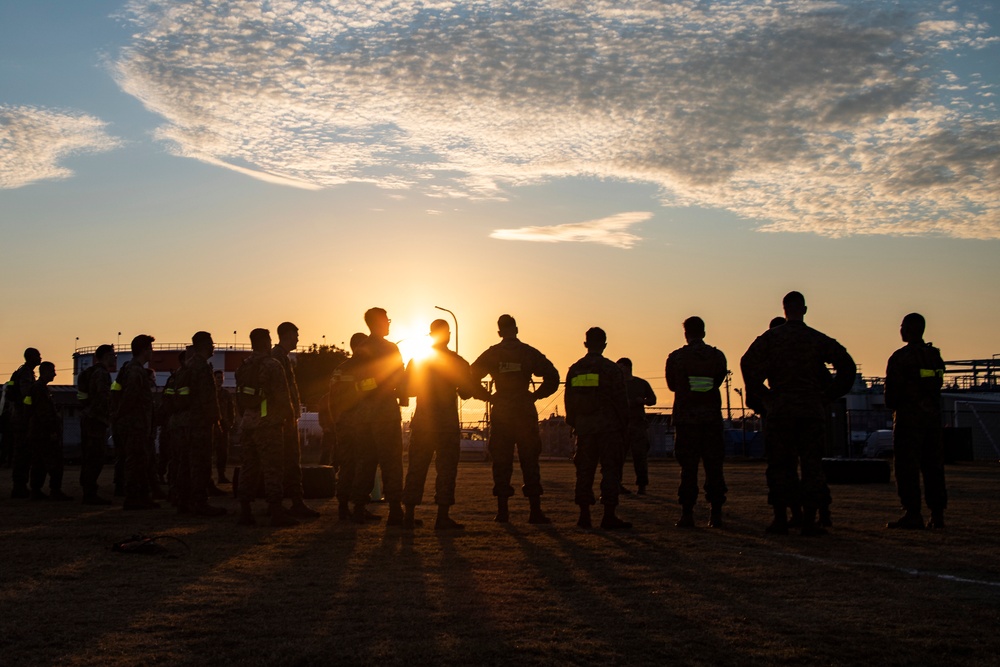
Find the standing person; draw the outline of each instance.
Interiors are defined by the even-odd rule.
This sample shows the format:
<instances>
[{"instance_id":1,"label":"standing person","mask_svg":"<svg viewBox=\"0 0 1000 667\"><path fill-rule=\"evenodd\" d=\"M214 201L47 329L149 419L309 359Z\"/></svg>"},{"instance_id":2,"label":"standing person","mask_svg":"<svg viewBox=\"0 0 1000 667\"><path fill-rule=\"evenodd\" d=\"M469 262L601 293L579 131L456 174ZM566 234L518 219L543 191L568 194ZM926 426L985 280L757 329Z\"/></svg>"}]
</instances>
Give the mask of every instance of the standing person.
<instances>
[{"instance_id":1,"label":"standing person","mask_svg":"<svg viewBox=\"0 0 1000 667\"><path fill-rule=\"evenodd\" d=\"M27 439L32 455L30 474L30 500L52 500L67 501L73 499L62 491L63 467L62 436L62 420L52 399L49 383L57 376L53 362L44 361L39 364L39 377L29 390L23 401L27 423ZM46 495L42 490L47 475L49 479L50 494Z\"/></svg>"},{"instance_id":2,"label":"standing person","mask_svg":"<svg viewBox=\"0 0 1000 667\"><path fill-rule=\"evenodd\" d=\"M187 420L177 415L186 398L178 396L177 391L178 378L185 366L188 350L184 349L177 356L178 366L170 374L165 383L161 398L160 410L157 415L160 426L160 456L158 462L158 476L169 485L168 501L173 505L177 505L176 495L178 466L179 436L178 432L183 426L182 422Z\"/></svg>"},{"instance_id":3,"label":"standing person","mask_svg":"<svg viewBox=\"0 0 1000 667\"><path fill-rule=\"evenodd\" d=\"M153 416L153 388L150 384L149 375L144 367L152 358L152 345L155 339L150 335L140 334L131 341L132 359L123 365L111 387L113 428L114 440L123 463L122 480L125 498L123 509L128 510L156 509L160 505L152 500L149 482L149 470L150 464L148 442L151 432Z\"/></svg>"},{"instance_id":4,"label":"standing person","mask_svg":"<svg viewBox=\"0 0 1000 667\"><path fill-rule=\"evenodd\" d=\"M401 504L403 484L402 475L402 442L400 406L408 406L404 382L405 371L398 347L386 339L391 321L384 309L376 307L368 310L363 317L371 333L366 346L371 377L376 387L365 397L367 422L364 437L376 454L374 462L371 457L364 457L360 471L355 481L353 514L355 522L362 523L372 519L365 507L373 488L376 465L381 468L383 493L390 507L386 525L395 526L402 525L404 517Z\"/></svg>"},{"instance_id":5,"label":"standing person","mask_svg":"<svg viewBox=\"0 0 1000 667\"><path fill-rule=\"evenodd\" d=\"M703 463L705 471L705 497L711 505L709 527L722 527L722 507L726 499L727 487L723 475L724 443L720 388L728 372L726 356L718 349L705 343L705 323L700 317L694 316L685 320L683 324L686 345L672 352L667 358L665 371L668 387L674 392L673 421L675 428L675 455L681 467L681 481L677 494L683 511L676 525L680 527L694 527L693 511L698 495L698 463Z\"/></svg>"},{"instance_id":6,"label":"standing person","mask_svg":"<svg viewBox=\"0 0 1000 667\"><path fill-rule=\"evenodd\" d=\"M117 363L113 345L105 344L97 347L94 364L80 373L78 377L78 399L82 405L81 416L81 430L82 448L80 478L80 484L83 490L83 504L100 506L110 505L111 501L98 496L98 480L104 465L108 432L111 422L111 372Z\"/></svg>"},{"instance_id":7,"label":"standing person","mask_svg":"<svg viewBox=\"0 0 1000 667\"><path fill-rule=\"evenodd\" d=\"M506 313L497 318L498 334L502 340L482 353L471 365L472 378L478 381L488 375L492 378L495 389L492 398L489 444L494 485L493 494L497 499L496 522L505 523L509 522L509 498L515 494L511 482L516 445L523 481L522 492L529 502L529 523L536 524L552 523L541 511L540 498L543 493L541 482L539 461L542 445L539 433L536 401L549 397L558 390L560 379L559 371L541 352L518 339L518 329L515 319ZM533 376L542 378L541 384L532 391Z\"/></svg>"},{"instance_id":8,"label":"standing person","mask_svg":"<svg viewBox=\"0 0 1000 667\"><path fill-rule=\"evenodd\" d=\"M633 365L631 359L622 357L616 363L625 375L630 408L628 436L623 450L621 477L624 478L625 455L631 453L636 477L637 491L638 495L645 495L648 484L648 454L651 445L648 430L648 423L644 407L655 405L657 398L651 386L645 379L633 376ZM628 492L623 485L621 491Z\"/></svg>"},{"instance_id":9,"label":"standing person","mask_svg":"<svg viewBox=\"0 0 1000 667\"><path fill-rule=\"evenodd\" d=\"M190 514L200 516L219 516L227 514L224 508L209 505L207 501L211 479L212 437L219 420L219 412L215 382L209 360L214 353L214 342L210 333L200 330L192 336L192 343L186 354L185 365L178 371L176 380L177 408L174 412L174 417L180 428L176 431L177 441L178 472L175 496L178 514Z\"/></svg>"},{"instance_id":10,"label":"standing person","mask_svg":"<svg viewBox=\"0 0 1000 667\"><path fill-rule=\"evenodd\" d=\"M298 521L289 515L283 506L284 454L284 426L295 414L291 400L285 373L279 361L272 357L271 338L268 329L258 328L250 332L252 352L236 372L238 406L242 415L240 439L241 447L241 473L239 483L240 516L237 523L248 526L257 525L250 509L257 490L262 482L269 511L271 527L284 527L298 525Z\"/></svg>"},{"instance_id":11,"label":"standing person","mask_svg":"<svg viewBox=\"0 0 1000 667\"><path fill-rule=\"evenodd\" d=\"M278 341L272 349L272 355L279 363L284 371L292 405L294 409L293 414L287 417L282 427L284 450L284 493L291 498L291 506L288 513L295 517L304 518L315 518L321 514L304 503L301 469L301 453L298 426L301 401L293 367L288 355L296 349L299 338L298 327L290 322L283 322L277 327Z\"/></svg>"},{"instance_id":12,"label":"standing person","mask_svg":"<svg viewBox=\"0 0 1000 667\"><path fill-rule=\"evenodd\" d=\"M888 361L885 382L885 404L893 413L893 433L894 465L898 493L905 512L900 519L888 523L887 528L920 529L925 527L921 507L920 477L923 476L925 498L932 517L926 528L944 529L943 513L947 503L943 459L941 415L941 390L945 366L939 350L923 339L926 324L923 316L912 312L903 318L900 329L901 338L906 344L891 355Z\"/></svg>"},{"instance_id":13,"label":"standing person","mask_svg":"<svg viewBox=\"0 0 1000 667\"><path fill-rule=\"evenodd\" d=\"M600 527L607 529L628 529L633 525L616 517L620 484L621 457L628 426L628 397L624 374L616 364L602 355L606 345L606 334L601 328L593 327L586 332L584 344L588 351L586 355L570 367L566 377L565 401L566 421L573 429L576 439L576 450L574 461L576 468L575 500L580 509L578 527L592 528L590 507L595 503L593 484L598 464L601 470L601 502L605 508Z\"/></svg>"},{"instance_id":14,"label":"standing person","mask_svg":"<svg viewBox=\"0 0 1000 667\"><path fill-rule=\"evenodd\" d=\"M220 416L218 424L214 430L213 439L218 483L231 483L226 474L230 436L236 417L234 401L229 391L223 387L224 375L223 370L215 370L213 374Z\"/></svg>"},{"instance_id":15,"label":"standing person","mask_svg":"<svg viewBox=\"0 0 1000 667\"><path fill-rule=\"evenodd\" d=\"M28 498L30 494L28 487L32 457L30 446L27 437L28 426L26 412L23 402L36 380L35 369L41 364L41 354L37 349L30 347L23 352L24 362L11 376L4 389L4 410L7 417L7 430L4 435L5 447L9 448L11 458L13 486L10 498Z\"/></svg>"},{"instance_id":16,"label":"standing person","mask_svg":"<svg viewBox=\"0 0 1000 667\"><path fill-rule=\"evenodd\" d=\"M826 530L816 522L816 513L822 503L825 484L821 461L825 436L826 404L848 392L855 379L856 367L846 349L835 340L807 326L803 321L807 310L804 295L794 290L784 297L783 306L787 322L764 333L755 340L740 360L746 391L759 397L766 407L768 416L768 458L767 465L768 501L774 512L774 519L766 531L773 534L788 534L787 508L799 498L803 507L802 536L826 535ZM792 470L798 465L801 471L801 480L795 489ZM826 363L832 363L836 374L831 382L826 370Z\"/></svg>"},{"instance_id":17,"label":"standing person","mask_svg":"<svg viewBox=\"0 0 1000 667\"><path fill-rule=\"evenodd\" d=\"M328 411L337 433L336 455L335 459L339 469L337 489L338 515L341 521L351 520L350 500L366 449L371 459L375 458L363 436L368 421L366 414L367 404L364 397L376 388L376 383L370 374L367 348L368 336L363 333L355 333L350 340L352 355L334 370L328 394Z\"/></svg>"},{"instance_id":18,"label":"standing person","mask_svg":"<svg viewBox=\"0 0 1000 667\"><path fill-rule=\"evenodd\" d=\"M455 489L460 452L461 437L456 395L466 399L473 397L488 402L490 395L477 381L473 380L468 362L447 347L450 340L450 328L445 320L438 319L431 322L432 353L424 359L410 361L406 369L406 385L408 394L416 397L416 406L411 425L409 460L402 497L405 508L403 527L411 530L416 526L415 507L421 502L431 457L435 459L436 476L435 487L435 503L438 507L435 530L461 530L465 527L450 518L449 511L455 500Z\"/></svg>"}]
</instances>

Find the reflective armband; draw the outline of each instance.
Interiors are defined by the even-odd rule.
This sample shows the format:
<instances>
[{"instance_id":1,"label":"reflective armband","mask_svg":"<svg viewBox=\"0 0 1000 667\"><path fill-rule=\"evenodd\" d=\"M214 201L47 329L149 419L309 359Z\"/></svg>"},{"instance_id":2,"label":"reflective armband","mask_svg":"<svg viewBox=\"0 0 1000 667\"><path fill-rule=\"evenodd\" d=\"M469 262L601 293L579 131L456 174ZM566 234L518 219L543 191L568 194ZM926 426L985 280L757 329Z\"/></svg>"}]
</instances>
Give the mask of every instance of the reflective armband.
<instances>
[{"instance_id":1,"label":"reflective armband","mask_svg":"<svg viewBox=\"0 0 1000 667\"><path fill-rule=\"evenodd\" d=\"M689 387L692 392L703 393L711 391L713 388L714 382L711 377L697 376L689 376Z\"/></svg>"},{"instance_id":2,"label":"reflective armband","mask_svg":"<svg viewBox=\"0 0 1000 667\"><path fill-rule=\"evenodd\" d=\"M570 381L572 387L599 387L599 374L592 373L591 373L574 376Z\"/></svg>"},{"instance_id":3,"label":"reflective armband","mask_svg":"<svg viewBox=\"0 0 1000 667\"><path fill-rule=\"evenodd\" d=\"M355 385L358 391L365 392L371 391L377 389L377 383L374 378L368 378L359 382Z\"/></svg>"},{"instance_id":4,"label":"reflective armband","mask_svg":"<svg viewBox=\"0 0 1000 667\"><path fill-rule=\"evenodd\" d=\"M122 391L123 388L121 384L116 381L112 383L111 387L111 391Z\"/></svg>"},{"instance_id":5,"label":"reflective armband","mask_svg":"<svg viewBox=\"0 0 1000 667\"><path fill-rule=\"evenodd\" d=\"M926 369L922 368L919 370L920 378L943 378L944 372L942 369Z\"/></svg>"},{"instance_id":6,"label":"reflective armband","mask_svg":"<svg viewBox=\"0 0 1000 667\"><path fill-rule=\"evenodd\" d=\"M242 386L237 390L241 393L251 396L257 396L257 391L254 387Z\"/></svg>"},{"instance_id":7,"label":"reflective armband","mask_svg":"<svg viewBox=\"0 0 1000 667\"><path fill-rule=\"evenodd\" d=\"M85 392L79 391L78 391L77 395L77 399L82 401L85 400L89 399L89 394Z\"/></svg>"},{"instance_id":8,"label":"reflective armband","mask_svg":"<svg viewBox=\"0 0 1000 667\"><path fill-rule=\"evenodd\" d=\"M265 399L261 401L260 412L260 416L262 417L266 417L267 415L267 400Z\"/></svg>"},{"instance_id":9,"label":"reflective armband","mask_svg":"<svg viewBox=\"0 0 1000 667\"><path fill-rule=\"evenodd\" d=\"M177 394L181 396L186 396L190 395L191 391L190 387L182 387L178 389L177 390Z\"/></svg>"},{"instance_id":10,"label":"reflective armband","mask_svg":"<svg viewBox=\"0 0 1000 667\"><path fill-rule=\"evenodd\" d=\"M23 400L23 404L27 406L31 406L33 404L32 397L30 396L26 396Z\"/></svg>"}]
</instances>

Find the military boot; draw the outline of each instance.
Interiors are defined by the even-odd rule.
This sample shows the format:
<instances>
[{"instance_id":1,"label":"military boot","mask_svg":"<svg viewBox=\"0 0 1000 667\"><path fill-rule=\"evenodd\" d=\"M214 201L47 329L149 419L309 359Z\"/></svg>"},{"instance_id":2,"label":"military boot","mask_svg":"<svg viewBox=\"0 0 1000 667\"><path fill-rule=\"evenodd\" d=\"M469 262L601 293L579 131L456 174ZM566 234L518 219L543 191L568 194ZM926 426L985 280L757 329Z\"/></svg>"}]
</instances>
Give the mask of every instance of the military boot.
<instances>
[{"instance_id":1,"label":"military boot","mask_svg":"<svg viewBox=\"0 0 1000 667\"><path fill-rule=\"evenodd\" d=\"M945 524L943 516L943 510L933 510L931 520L927 523L926 528L939 530L944 528Z\"/></svg>"},{"instance_id":2,"label":"military boot","mask_svg":"<svg viewBox=\"0 0 1000 667\"><path fill-rule=\"evenodd\" d=\"M389 512L386 521L386 526L401 526L403 521L404 516L401 504L399 501L391 501L389 505Z\"/></svg>"},{"instance_id":3,"label":"military boot","mask_svg":"<svg viewBox=\"0 0 1000 667\"><path fill-rule=\"evenodd\" d=\"M621 519L616 514L616 510L615 506L605 505L602 520L600 525L602 529L609 530L620 530L632 528L632 523Z\"/></svg>"},{"instance_id":4,"label":"military boot","mask_svg":"<svg viewBox=\"0 0 1000 667\"><path fill-rule=\"evenodd\" d=\"M590 506L587 504L580 504L580 512L577 524L578 527L588 529L592 528L592 523Z\"/></svg>"},{"instance_id":5,"label":"military boot","mask_svg":"<svg viewBox=\"0 0 1000 667\"><path fill-rule=\"evenodd\" d=\"M689 506L683 506L681 516L675 524L676 527L685 528L695 528L695 523L693 517L693 507Z\"/></svg>"},{"instance_id":6,"label":"military boot","mask_svg":"<svg viewBox=\"0 0 1000 667\"><path fill-rule=\"evenodd\" d=\"M551 520L542 512L540 504L540 496L529 496L529 508L530 506L528 523L542 525L551 524Z\"/></svg>"},{"instance_id":7,"label":"military boot","mask_svg":"<svg viewBox=\"0 0 1000 667\"><path fill-rule=\"evenodd\" d=\"M765 528L765 533L776 535L789 535L789 526L786 506L776 505L773 507L774 517L772 523Z\"/></svg>"},{"instance_id":8,"label":"military boot","mask_svg":"<svg viewBox=\"0 0 1000 667\"><path fill-rule=\"evenodd\" d=\"M449 517L449 507L446 505L439 505L437 517L435 523L434 529L440 531L459 531L464 530L465 526L462 524L456 522Z\"/></svg>"},{"instance_id":9,"label":"military boot","mask_svg":"<svg viewBox=\"0 0 1000 667\"><path fill-rule=\"evenodd\" d=\"M305 504L302 499L293 499L292 504L288 511L288 515L299 518L316 518L320 516L320 513Z\"/></svg>"},{"instance_id":10,"label":"military boot","mask_svg":"<svg viewBox=\"0 0 1000 667\"><path fill-rule=\"evenodd\" d=\"M406 505L402 524L402 528L410 530L423 525L423 521L415 518L415 505L410 505Z\"/></svg>"},{"instance_id":11,"label":"military boot","mask_svg":"<svg viewBox=\"0 0 1000 667\"><path fill-rule=\"evenodd\" d=\"M81 504L93 506L107 506L113 503L109 500L101 497L94 492L84 494Z\"/></svg>"},{"instance_id":12,"label":"military boot","mask_svg":"<svg viewBox=\"0 0 1000 667\"><path fill-rule=\"evenodd\" d=\"M240 506L240 513L237 524L245 526L254 526L258 524L252 514L251 503L248 501L241 501Z\"/></svg>"},{"instance_id":13,"label":"military boot","mask_svg":"<svg viewBox=\"0 0 1000 667\"><path fill-rule=\"evenodd\" d=\"M719 528L723 527L722 513L722 509L721 505L713 504L711 509L710 518L708 523L708 527L713 528Z\"/></svg>"},{"instance_id":14,"label":"military boot","mask_svg":"<svg viewBox=\"0 0 1000 667\"><path fill-rule=\"evenodd\" d=\"M920 512L907 510L902 517L895 521L891 521L887 523L886 527L890 529L921 530L925 528L924 519Z\"/></svg>"},{"instance_id":15,"label":"military boot","mask_svg":"<svg viewBox=\"0 0 1000 667\"><path fill-rule=\"evenodd\" d=\"M791 518L787 522L787 528L801 528L802 524L802 512L801 507L797 505L793 505L790 509L791 513Z\"/></svg>"},{"instance_id":16,"label":"military boot","mask_svg":"<svg viewBox=\"0 0 1000 667\"><path fill-rule=\"evenodd\" d=\"M351 519L351 513L349 505L347 501L341 501L338 506L338 517L339 521L344 522L349 522Z\"/></svg>"},{"instance_id":17,"label":"military boot","mask_svg":"<svg viewBox=\"0 0 1000 667\"><path fill-rule=\"evenodd\" d=\"M497 512L493 520L498 523L509 523L509 498L506 496L497 496Z\"/></svg>"},{"instance_id":18,"label":"military boot","mask_svg":"<svg viewBox=\"0 0 1000 667\"><path fill-rule=\"evenodd\" d=\"M819 525L816 518L818 511L814 508L803 508L803 521L801 529L801 535L805 537L815 537L827 535L826 529Z\"/></svg>"},{"instance_id":19,"label":"military boot","mask_svg":"<svg viewBox=\"0 0 1000 667\"><path fill-rule=\"evenodd\" d=\"M829 528L833 526L832 519L829 507L820 507L818 511L819 520L819 525L826 528Z\"/></svg>"},{"instance_id":20,"label":"military boot","mask_svg":"<svg viewBox=\"0 0 1000 667\"><path fill-rule=\"evenodd\" d=\"M280 502L269 503L270 525L273 527L292 527L301 524L298 520L291 516Z\"/></svg>"},{"instance_id":21,"label":"military boot","mask_svg":"<svg viewBox=\"0 0 1000 667\"><path fill-rule=\"evenodd\" d=\"M639 484L637 488L637 494L640 495L645 495L647 494L646 490L647 486L642 484Z\"/></svg>"}]
</instances>

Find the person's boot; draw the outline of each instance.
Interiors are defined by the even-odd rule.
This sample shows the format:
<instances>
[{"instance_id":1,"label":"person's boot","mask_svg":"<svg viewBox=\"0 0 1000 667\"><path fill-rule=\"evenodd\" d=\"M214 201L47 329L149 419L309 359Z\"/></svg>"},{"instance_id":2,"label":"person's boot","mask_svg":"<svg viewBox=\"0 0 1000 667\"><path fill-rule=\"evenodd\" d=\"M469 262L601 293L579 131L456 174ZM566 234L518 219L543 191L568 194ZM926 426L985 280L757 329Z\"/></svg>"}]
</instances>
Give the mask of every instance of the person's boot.
<instances>
[{"instance_id":1,"label":"person's boot","mask_svg":"<svg viewBox=\"0 0 1000 667\"><path fill-rule=\"evenodd\" d=\"M391 501L389 504L389 511L386 523L387 526L401 526L403 521L404 516L401 504L399 501Z\"/></svg>"},{"instance_id":2,"label":"person's boot","mask_svg":"<svg viewBox=\"0 0 1000 667\"><path fill-rule=\"evenodd\" d=\"M50 490L50 499L54 501L72 501L73 497L66 494L60 489Z\"/></svg>"},{"instance_id":3,"label":"person's boot","mask_svg":"<svg viewBox=\"0 0 1000 667\"><path fill-rule=\"evenodd\" d=\"M351 518L353 523L361 525L368 523L373 523L381 521L381 516L372 513L368 511L364 504L360 503L356 503Z\"/></svg>"},{"instance_id":4,"label":"person's boot","mask_svg":"<svg viewBox=\"0 0 1000 667\"><path fill-rule=\"evenodd\" d=\"M776 535L789 535L789 526L787 514L787 507L776 505L773 507L774 517L771 524L765 528L765 533Z\"/></svg>"},{"instance_id":5,"label":"person's boot","mask_svg":"<svg viewBox=\"0 0 1000 667\"><path fill-rule=\"evenodd\" d=\"M116 497L125 497L126 495L124 487L124 484L120 483L116 483L115 486L113 495Z\"/></svg>"},{"instance_id":6,"label":"person's boot","mask_svg":"<svg viewBox=\"0 0 1000 667\"><path fill-rule=\"evenodd\" d=\"M932 519L926 524L926 528L929 529L939 530L945 528L945 524L943 516L943 510L932 510Z\"/></svg>"},{"instance_id":7,"label":"person's boot","mask_svg":"<svg viewBox=\"0 0 1000 667\"><path fill-rule=\"evenodd\" d=\"M277 528L284 527L291 527L299 525L301 523L288 513L280 502L269 503L270 525Z\"/></svg>"},{"instance_id":8,"label":"person's boot","mask_svg":"<svg viewBox=\"0 0 1000 667\"><path fill-rule=\"evenodd\" d=\"M34 501L42 501L49 500L49 496L39 489L32 489L29 494L28 499Z\"/></svg>"},{"instance_id":9,"label":"person's boot","mask_svg":"<svg viewBox=\"0 0 1000 667\"><path fill-rule=\"evenodd\" d=\"M88 493L85 493L82 500L82 505L97 506L108 506L112 504L112 501L98 496L96 492L92 492Z\"/></svg>"},{"instance_id":10,"label":"person's boot","mask_svg":"<svg viewBox=\"0 0 1000 667\"><path fill-rule=\"evenodd\" d=\"M793 505L790 509L791 513L791 518L787 522L787 528L801 528L802 524L802 511L801 507L797 505Z\"/></svg>"},{"instance_id":11,"label":"person's boot","mask_svg":"<svg viewBox=\"0 0 1000 667\"><path fill-rule=\"evenodd\" d=\"M540 496L529 496L529 508L530 506L528 523L542 525L551 524L551 520L542 512L540 504Z\"/></svg>"},{"instance_id":12,"label":"person's boot","mask_svg":"<svg viewBox=\"0 0 1000 667\"><path fill-rule=\"evenodd\" d=\"M713 528L723 528L722 511L722 507L718 504L713 504L711 508L710 517L708 524L708 527Z\"/></svg>"},{"instance_id":13,"label":"person's boot","mask_svg":"<svg viewBox=\"0 0 1000 667\"><path fill-rule=\"evenodd\" d=\"M444 531L459 531L464 530L465 526L456 522L449 517L449 507L446 505L439 505L438 512L434 528L435 530Z\"/></svg>"},{"instance_id":14,"label":"person's boot","mask_svg":"<svg viewBox=\"0 0 1000 667\"><path fill-rule=\"evenodd\" d=\"M633 492L622 484L619 484L619 494L622 495L631 495L632 493Z\"/></svg>"},{"instance_id":15,"label":"person's boot","mask_svg":"<svg viewBox=\"0 0 1000 667\"><path fill-rule=\"evenodd\" d=\"M298 498L299 499L293 499L291 506L287 512L290 516L298 518L316 518L320 516L320 513L305 504L302 499Z\"/></svg>"},{"instance_id":16,"label":"person's boot","mask_svg":"<svg viewBox=\"0 0 1000 667\"><path fill-rule=\"evenodd\" d=\"M675 524L676 527L685 528L695 528L695 522L693 516L693 507L689 506L682 507L682 512L681 516Z\"/></svg>"},{"instance_id":17,"label":"person's boot","mask_svg":"<svg viewBox=\"0 0 1000 667\"><path fill-rule=\"evenodd\" d=\"M830 528L833 526L832 519L829 507L820 507L818 511L818 521L820 526L826 528Z\"/></svg>"},{"instance_id":18,"label":"person's boot","mask_svg":"<svg viewBox=\"0 0 1000 667\"><path fill-rule=\"evenodd\" d=\"M206 501L190 507L190 513L196 516L213 517L222 516L227 514L226 508L209 505Z\"/></svg>"},{"instance_id":19,"label":"person's boot","mask_svg":"<svg viewBox=\"0 0 1000 667\"><path fill-rule=\"evenodd\" d=\"M588 529L592 528L591 510L589 504L580 504L580 511L577 526L581 528Z\"/></svg>"},{"instance_id":20,"label":"person's boot","mask_svg":"<svg viewBox=\"0 0 1000 667\"><path fill-rule=\"evenodd\" d=\"M406 504L405 507L404 517L402 523L402 528L410 530L423 525L423 521L415 518L415 505Z\"/></svg>"},{"instance_id":21,"label":"person's boot","mask_svg":"<svg viewBox=\"0 0 1000 667\"><path fill-rule=\"evenodd\" d=\"M251 502L247 501L241 501L240 506L240 513L237 524L244 526L256 526L257 522L252 514Z\"/></svg>"},{"instance_id":22,"label":"person's boot","mask_svg":"<svg viewBox=\"0 0 1000 667\"><path fill-rule=\"evenodd\" d=\"M890 529L917 530L921 530L925 528L924 520L919 511L916 512L907 510L904 515L895 521L891 521L887 523L886 527Z\"/></svg>"},{"instance_id":23,"label":"person's boot","mask_svg":"<svg viewBox=\"0 0 1000 667\"><path fill-rule=\"evenodd\" d=\"M646 489L648 485L640 484L637 488L637 494L640 495L647 495Z\"/></svg>"},{"instance_id":24,"label":"person's boot","mask_svg":"<svg viewBox=\"0 0 1000 667\"><path fill-rule=\"evenodd\" d=\"M801 535L807 537L814 537L826 535L827 533L826 529L819 525L816 520L817 510L813 508L803 508L803 521L801 531Z\"/></svg>"},{"instance_id":25,"label":"person's boot","mask_svg":"<svg viewBox=\"0 0 1000 667\"><path fill-rule=\"evenodd\" d=\"M207 495L210 497L222 497L228 495L226 492L218 488L214 482L209 478L207 486Z\"/></svg>"},{"instance_id":26,"label":"person's boot","mask_svg":"<svg viewBox=\"0 0 1000 667\"><path fill-rule=\"evenodd\" d=\"M602 529L609 530L620 530L632 528L632 523L621 519L616 514L616 510L615 506L609 505L605 505L602 520L600 525Z\"/></svg>"},{"instance_id":27,"label":"person's boot","mask_svg":"<svg viewBox=\"0 0 1000 667\"><path fill-rule=\"evenodd\" d=\"M351 513L349 505L347 501L340 501L338 507L338 517L339 521L343 522L347 522L351 521Z\"/></svg>"},{"instance_id":28,"label":"person's boot","mask_svg":"<svg viewBox=\"0 0 1000 667\"><path fill-rule=\"evenodd\" d=\"M159 504L149 498L140 497L126 497L123 503L122 509L129 511L139 511L159 508Z\"/></svg>"},{"instance_id":29,"label":"person's boot","mask_svg":"<svg viewBox=\"0 0 1000 667\"><path fill-rule=\"evenodd\" d=\"M224 468L219 468L217 472L218 483L223 484L231 484L231 480L226 476Z\"/></svg>"},{"instance_id":30,"label":"person's boot","mask_svg":"<svg viewBox=\"0 0 1000 667\"><path fill-rule=\"evenodd\" d=\"M509 523L509 498L506 496L497 496L497 512L493 520L498 523Z\"/></svg>"},{"instance_id":31,"label":"person's boot","mask_svg":"<svg viewBox=\"0 0 1000 667\"><path fill-rule=\"evenodd\" d=\"M158 482L154 482L154 483L150 485L151 497L154 500L166 500L168 496L167 492L162 488Z\"/></svg>"},{"instance_id":32,"label":"person's boot","mask_svg":"<svg viewBox=\"0 0 1000 667\"><path fill-rule=\"evenodd\" d=\"M12 489L10 497L13 499L26 499L30 497L30 492L27 486L18 485Z\"/></svg>"}]
</instances>

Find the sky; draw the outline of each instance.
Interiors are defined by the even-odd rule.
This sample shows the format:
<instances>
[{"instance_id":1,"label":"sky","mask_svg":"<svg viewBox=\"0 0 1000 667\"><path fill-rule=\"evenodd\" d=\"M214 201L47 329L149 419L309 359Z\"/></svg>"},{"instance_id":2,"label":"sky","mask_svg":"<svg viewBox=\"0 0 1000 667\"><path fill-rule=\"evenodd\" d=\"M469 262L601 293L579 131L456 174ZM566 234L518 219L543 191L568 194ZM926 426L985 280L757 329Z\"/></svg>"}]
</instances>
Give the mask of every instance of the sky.
<instances>
[{"instance_id":1,"label":"sky","mask_svg":"<svg viewBox=\"0 0 1000 667\"><path fill-rule=\"evenodd\" d=\"M794 288L806 294L807 323L844 343L866 375L882 375L904 314L921 311L945 359L987 358L1000 351L1000 112L1000 8L988 0L827 1L823 0L513 2L250 0L0 0L0 376L18 367L24 347L35 346L62 371L56 382L71 382L72 350L147 333L163 343L183 343L198 329L213 332L218 343L247 342L251 328L295 321L305 345L348 341L371 305L389 310L392 340L420 336L445 307L457 317L459 352L470 361L496 340L496 316L516 316L523 340L541 349L563 373L581 355L584 330L599 325L608 332L607 357L631 357L637 374L650 380L663 406L672 402L662 377L665 356L684 344L681 322L693 314L707 321L707 341L725 351L739 387L738 359Z\"/></svg>"}]
</instances>

